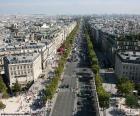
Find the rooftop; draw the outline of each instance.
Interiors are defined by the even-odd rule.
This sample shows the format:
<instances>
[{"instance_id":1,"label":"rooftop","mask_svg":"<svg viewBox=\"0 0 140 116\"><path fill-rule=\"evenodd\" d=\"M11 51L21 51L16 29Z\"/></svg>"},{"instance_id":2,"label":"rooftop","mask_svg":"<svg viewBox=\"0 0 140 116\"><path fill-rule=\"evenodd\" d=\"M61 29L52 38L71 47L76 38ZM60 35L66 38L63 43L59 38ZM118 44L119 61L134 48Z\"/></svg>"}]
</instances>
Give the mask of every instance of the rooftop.
<instances>
[{"instance_id":1,"label":"rooftop","mask_svg":"<svg viewBox=\"0 0 140 116\"><path fill-rule=\"evenodd\" d=\"M31 63L32 62L38 57L39 53L35 53L31 54L24 54L20 55L12 56L11 55L6 57L6 58L9 62L10 64L23 63Z\"/></svg>"},{"instance_id":2,"label":"rooftop","mask_svg":"<svg viewBox=\"0 0 140 116\"><path fill-rule=\"evenodd\" d=\"M125 52L119 52L118 55L121 59L122 60L125 62L134 63L140 63L140 52L127 51Z\"/></svg>"},{"instance_id":3,"label":"rooftop","mask_svg":"<svg viewBox=\"0 0 140 116\"><path fill-rule=\"evenodd\" d=\"M24 44L19 44L15 45L11 44L5 45L1 47L0 48L0 52L7 51L8 50L12 50L10 51L14 50L19 50L26 49L30 49L34 48L32 49L39 48L37 49L45 47L45 44L41 43L24 43L26 44L22 43Z\"/></svg>"}]
</instances>

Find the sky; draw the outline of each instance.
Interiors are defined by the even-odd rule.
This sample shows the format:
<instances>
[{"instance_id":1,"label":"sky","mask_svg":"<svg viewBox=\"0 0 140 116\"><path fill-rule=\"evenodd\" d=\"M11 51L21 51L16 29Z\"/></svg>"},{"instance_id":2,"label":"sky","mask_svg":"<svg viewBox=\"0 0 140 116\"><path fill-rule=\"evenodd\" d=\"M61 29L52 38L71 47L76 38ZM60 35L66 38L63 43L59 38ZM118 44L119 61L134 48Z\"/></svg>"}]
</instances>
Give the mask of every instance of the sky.
<instances>
[{"instance_id":1,"label":"sky","mask_svg":"<svg viewBox=\"0 0 140 116\"><path fill-rule=\"evenodd\" d=\"M70 15L77 14L140 14L140 0L0 0L0 14L42 14L53 15L70 14Z\"/></svg>"}]
</instances>

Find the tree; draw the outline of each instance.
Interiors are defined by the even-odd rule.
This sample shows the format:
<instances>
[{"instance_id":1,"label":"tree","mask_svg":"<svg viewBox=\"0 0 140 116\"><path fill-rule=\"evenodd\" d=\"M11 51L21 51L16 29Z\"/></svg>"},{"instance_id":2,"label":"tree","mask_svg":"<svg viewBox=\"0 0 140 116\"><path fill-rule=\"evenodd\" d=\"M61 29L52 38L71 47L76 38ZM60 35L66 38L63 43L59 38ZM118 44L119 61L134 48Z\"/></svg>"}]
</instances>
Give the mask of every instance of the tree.
<instances>
[{"instance_id":1,"label":"tree","mask_svg":"<svg viewBox=\"0 0 140 116\"><path fill-rule=\"evenodd\" d=\"M137 97L131 94L132 95L129 95L127 96L125 101L126 105L132 108L139 106L138 105L138 101Z\"/></svg>"},{"instance_id":2,"label":"tree","mask_svg":"<svg viewBox=\"0 0 140 116\"><path fill-rule=\"evenodd\" d=\"M21 86L18 82L18 80L16 80L16 82L13 87L14 92L16 93L21 91Z\"/></svg>"},{"instance_id":3,"label":"tree","mask_svg":"<svg viewBox=\"0 0 140 116\"><path fill-rule=\"evenodd\" d=\"M102 86L102 80L100 76L99 75L98 73L95 77L95 80L96 86Z\"/></svg>"},{"instance_id":4,"label":"tree","mask_svg":"<svg viewBox=\"0 0 140 116\"><path fill-rule=\"evenodd\" d=\"M102 86L98 86L100 87L97 87L97 91L99 100L100 107L104 108L108 108L109 106L109 102L110 94L106 92Z\"/></svg>"},{"instance_id":5,"label":"tree","mask_svg":"<svg viewBox=\"0 0 140 116\"><path fill-rule=\"evenodd\" d=\"M5 92L7 91L3 92L2 98L9 98L9 96L7 92Z\"/></svg>"},{"instance_id":6,"label":"tree","mask_svg":"<svg viewBox=\"0 0 140 116\"><path fill-rule=\"evenodd\" d=\"M140 91L140 83L136 83L135 85L135 89L139 91Z\"/></svg>"},{"instance_id":7,"label":"tree","mask_svg":"<svg viewBox=\"0 0 140 116\"><path fill-rule=\"evenodd\" d=\"M0 93L2 93L2 97L4 98L8 98L9 96L7 92L7 88L4 82L3 81L2 77L0 77Z\"/></svg>"},{"instance_id":8,"label":"tree","mask_svg":"<svg viewBox=\"0 0 140 116\"><path fill-rule=\"evenodd\" d=\"M0 101L0 109L4 109L6 107L5 103L4 105L2 101Z\"/></svg>"},{"instance_id":9,"label":"tree","mask_svg":"<svg viewBox=\"0 0 140 116\"><path fill-rule=\"evenodd\" d=\"M95 74L98 74L99 70L99 66L97 65L92 65L92 69Z\"/></svg>"},{"instance_id":10,"label":"tree","mask_svg":"<svg viewBox=\"0 0 140 116\"><path fill-rule=\"evenodd\" d=\"M124 95L130 94L134 89L134 83L127 79L128 78L123 78L123 77L119 79L116 85L118 90L118 92L122 93Z\"/></svg>"},{"instance_id":11,"label":"tree","mask_svg":"<svg viewBox=\"0 0 140 116\"><path fill-rule=\"evenodd\" d=\"M92 60L92 64L97 65L98 65L98 61L97 58L93 57Z\"/></svg>"},{"instance_id":12,"label":"tree","mask_svg":"<svg viewBox=\"0 0 140 116\"><path fill-rule=\"evenodd\" d=\"M1 77L0 78L0 93L2 93L6 91L7 90L6 86Z\"/></svg>"},{"instance_id":13,"label":"tree","mask_svg":"<svg viewBox=\"0 0 140 116\"><path fill-rule=\"evenodd\" d=\"M118 80L117 81L117 85L124 83L127 81L129 81L129 79L127 77L123 76L121 78L120 76Z\"/></svg>"}]
</instances>

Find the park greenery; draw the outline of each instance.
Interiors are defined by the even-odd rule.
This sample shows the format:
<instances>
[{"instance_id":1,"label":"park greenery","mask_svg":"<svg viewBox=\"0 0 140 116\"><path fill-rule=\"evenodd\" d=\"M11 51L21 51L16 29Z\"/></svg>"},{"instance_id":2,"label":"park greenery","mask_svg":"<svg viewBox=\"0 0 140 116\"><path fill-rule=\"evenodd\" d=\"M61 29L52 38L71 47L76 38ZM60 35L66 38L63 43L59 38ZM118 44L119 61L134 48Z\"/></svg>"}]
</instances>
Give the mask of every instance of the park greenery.
<instances>
[{"instance_id":1,"label":"park greenery","mask_svg":"<svg viewBox=\"0 0 140 116\"><path fill-rule=\"evenodd\" d=\"M116 85L117 89L118 89L118 93L120 94L126 98L125 102L128 107L134 108L138 108L139 107L138 100L138 96L133 94L133 90L136 89L138 90L139 88L139 84L135 84L130 80L126 77L123 76L119 78Z\"/></svg>"},{"instance_id":2,"label":"park greenery","mask_svg":"<svg viewBox=\"0 0 140 116\"><path fill-rule=\"evenodd\" d=\"M97 92L98 96L99 102L100 107L105 108L107 108L109 106L109 102L110 94L106 92L102 85L102 81L103 82L99 74L99 70L100 68L98 64L98 60L95 52L94 49L93 44L94 46L92 39L91 41L90 32L89 34L88 29L85 28L85 34L87 41L88 52L88 56L90 60L91 68L93 72L95 75L95 80Z\"/></svg>"},{"instance_id":3,"label":"park greenery","mask_svg":"<svg viewBox=\"0 0 140 116\"><path fill-rule=\"evenodd\" d=\"M120 77L117 82L116 86L118 90L118 93L123 94L121 95L125 96L132 93L134 89L134 83L129 80L128 78L124 77Z\"/></svg>"},{"instance_id":4,"label":"park greenery","mask_svg":"<svg viewBox=\"0 0 140 116\"><path fill-rule=\"evenodd\" d=\"M62 46L64 47L64 50L65 48L63 55L62 53L58 62L58 66L55 70L55 76L51 81L49 85L46 85L45 92L44 100L52 99L52 98L56 92L58 85L60 78L61 80L61 75L64 69L64 66L71 51L74 39L74 38L76 35L77 31L79 28L79 23L78 23L71 33L69 35L64 42Z\"/></svg>"},{"instance_id":5,"label":"park greenery","mask_svg":"<svg viewBox=\"0 0 140 116\"><path fill-rule=\"evenodd\" d=\"M135 95L131 94L130 94L126 96L126 100L125 101L127 106L131 107L132 108L138 108L139 104L138 103L138 99Z\"/></svg>"}]
</instances>

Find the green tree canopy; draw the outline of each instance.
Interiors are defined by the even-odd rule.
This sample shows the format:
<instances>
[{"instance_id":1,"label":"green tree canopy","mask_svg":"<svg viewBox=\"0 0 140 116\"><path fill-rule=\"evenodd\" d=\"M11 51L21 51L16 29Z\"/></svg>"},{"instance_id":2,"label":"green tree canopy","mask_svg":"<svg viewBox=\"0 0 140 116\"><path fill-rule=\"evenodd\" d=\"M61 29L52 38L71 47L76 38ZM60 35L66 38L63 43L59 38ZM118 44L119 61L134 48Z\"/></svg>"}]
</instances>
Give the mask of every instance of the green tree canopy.
<instances>
[{"instance_id":1,"label":"green tree canopy","mask_svg":"<svg viewBox=\"0 0 140 116\"><path fill-rule=\"evenodd\" d=\"M93 57L92 60L92 64L97 65L98 65L98 61L97 58Z\"/></svg>"},{"instance_id":2,"label":"green tree canopy","mask_svg":"<svg viewBox=\"0 0 140 116\"><path fill-rule=\"evenodd\" d=\"M123 77L119 79L116 86L117 86L118 92L122 93L124 95L130 94L134 89L134 83L127 79L128 78L123 78Z\"/></svg>"},{"instance_id":3,"label":"green tree canopy","mask_svg":"<svg viewBox=\"0 0 140 116\"><path fill-rule=\"evenodd\" d=\"M99 75L98 73L95 77L95 80L96 86L102 86L102 80L100 76Z\"/></svg>"},{"instance_id":4,"label":"green tree canopy","mask_svg":"<svg viewBox=\"0 0 140 116\"><path fill-rule=\"evenodd\" d=\"M97 87L97 91L99 100L100 107L105 108L109 107L109 102L110 94L106 92L102 86L98 86L100 87Z\"/></svg>"},{"instance_id":5,"label":"green tree canopy","mask_svg":"<svg viewBox=\"0 0 140 116\"><path fill-rule=\"evenodd\" d=\"M139 106L138 105L138 98L136 96L132 95L128 95L126 98L126 102L125 100L127 106L131 107L132 108Z\"/></svg>"},{"instance_id":6,"label":"green tree canopy","mask_svg":"<svg viewBox=\"0 0 140 116\"><path fill-rule=\"evenodd\" d=\"M0 101L0 109L4 109L6 107L5 103L4 105L2 101Z\"/></svg>"},{"instance_id":7,"label":"green tree canopy","mask_svg":"<svg viewBox=\"0 0 140 116\"><path fill-rule=\"evenodd\" d=\"M93 72L96 74L100 73L99 72L99 66L97 65L92 65L92 67L91 67Z\"/></svg>"},{"instance_id":8,"label":"green tree canopy","mask_svg":"<svg viewBox=\"0 0 140 116\"><path fill-rule=\"evenodd\" d=\"M0 77L0 93L2 93L6 91L7 89L7 88L4 82L3 81L2 77Z\"/></svg>"},{"instance_id":9,"label":"green tree canopy","mask_svg":"<svg viewBox=\"0 0 140 116\"><path fill-rule=\"evenodd\" d=\"M16 80L16 82L13 87L14 92L20 92L21 90L21 86L18 82L18 80Z\"/></svg>"},{"instance_id":10,"label":"green tree canopy","mask_svg":"<svg viewBox=\"0 0 140 116\"><path fill-rule=\"evenodd\" d=\"M140 91L140 83L136 83L135 85L135 89L139 91Z\"/></svg>"}]
</instances>

